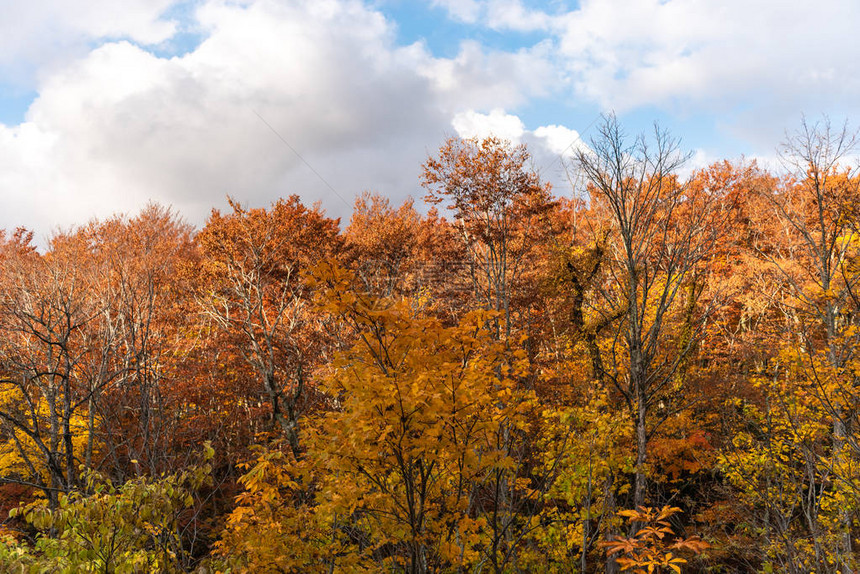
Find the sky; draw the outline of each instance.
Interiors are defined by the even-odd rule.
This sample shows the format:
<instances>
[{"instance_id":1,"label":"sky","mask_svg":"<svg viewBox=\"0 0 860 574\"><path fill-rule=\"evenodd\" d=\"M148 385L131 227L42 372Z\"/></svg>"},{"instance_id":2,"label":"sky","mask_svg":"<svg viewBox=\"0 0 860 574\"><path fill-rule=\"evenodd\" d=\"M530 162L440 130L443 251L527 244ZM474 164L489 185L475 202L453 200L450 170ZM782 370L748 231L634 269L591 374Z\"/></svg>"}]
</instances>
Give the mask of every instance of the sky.
<instances>
[{"instance_id":1,"label":"sky","mask_svg":"<svg viewBox=\"0 0 860 574\"><path fill-rule=\"evenodd\" d=\"M308 205L319 200L329 215L348 219L355 195L364 191L380 192L397 202L424 194L419 184L421 165L449 136L482 137L493 134L530 147L534 167L559 195L571 194L564 161L593 135L602 113L614 112L630 135L652 128L654 121L675 135L692 155L688 170L723 159L773 161L778 144L799 127L802 116L857 124L860 114L859 2L855 0L556 0L63 0L0 0L0 228L28 227L43 241L52 233L117 213L134 214L150 200L172 206L194 225L203 225L212 208L225 208L227 195L251 207L265 206L283 195L299 194Z\"/></svg>"}]
</instances>

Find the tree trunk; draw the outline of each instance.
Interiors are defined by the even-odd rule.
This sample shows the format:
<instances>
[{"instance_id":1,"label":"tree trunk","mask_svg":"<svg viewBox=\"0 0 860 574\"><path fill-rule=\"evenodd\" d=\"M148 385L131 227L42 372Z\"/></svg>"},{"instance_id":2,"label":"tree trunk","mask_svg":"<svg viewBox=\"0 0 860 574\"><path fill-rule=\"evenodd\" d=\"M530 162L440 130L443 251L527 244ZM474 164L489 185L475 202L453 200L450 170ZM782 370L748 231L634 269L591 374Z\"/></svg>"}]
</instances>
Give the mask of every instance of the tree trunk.
<instances>
[{"instance_id":1,"label":"tree trunk","mask_svg":"<svg viewBox=\"0 0 860 574\"><path fill-rule=\"evenodd\" d=\"M647 455L647 443L646 420L647 411L645 398L640 384L637 384L636 415L636 429L637 453L635 471L634 498L634 508L638 508L645 505L646 489L646 482L645 467Z\"/></svg>"}]
</instances>

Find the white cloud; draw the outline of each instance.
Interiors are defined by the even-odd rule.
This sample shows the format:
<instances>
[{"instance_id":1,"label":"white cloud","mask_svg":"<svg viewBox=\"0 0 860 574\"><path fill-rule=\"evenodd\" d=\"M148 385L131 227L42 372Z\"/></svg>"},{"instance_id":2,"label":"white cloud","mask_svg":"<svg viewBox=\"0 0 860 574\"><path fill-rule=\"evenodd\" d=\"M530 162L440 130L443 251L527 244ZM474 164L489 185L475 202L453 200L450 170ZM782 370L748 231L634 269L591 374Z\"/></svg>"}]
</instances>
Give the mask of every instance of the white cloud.
<instances>
[{"instance_id":1,"label":"white cloud","mask_svg":"<svg viewBox=\"0 0 860 574\"><path fill-rule=\"evenodd\" d=\"M541 11L526 9L520 0L495 0L487 3L486 9L488 26L497 30L509 30L523 32L528 32L547 29L552 19L547 14Z\"/></svg>"},{"instance_id":2,"label":"white cloud","mask_svg":"<svg viewBox=\"0 0 860 574\"><path fill-rule=\"evenodd\" d=\"M860 22L860 4L855 0L790 0L749 2L745 0L584 0L577 3L551 2L538 3L521 0L484 0L468 2L468 22L501 32L516 31L545 31L546 59L557 64L557 86L581 102L623 114L656 109L675 117L708 116L708 122L725 136L750 143L753 149L773 146L786 126L796 125L801 113L815 115L824 112L837 117L860 114L860 60L856 56L856 30Z\"/></svg>"},{"instance_id":3,"label":"white cloud","mask_svg":"<svg viewBox=\"0 0 860 574\"><path fill-rule=\"evenodd\" d=\"M171 6L177 4L179 0L92 0L0 0L0 63L0 69L6 82L28 85L35 80L33 70L54 70L85 53L92 41L107 38L125 38L141 44L156 45L168 39L176 32L177 22L163 16Z\"/></svg>"},{"instance_id":4,"label":"white cloud","mask_svg":"<svg viewBox=\"0 0 860 574\"><path fill-rule=\"evenodd\" d=\"M860 21L860 4L851 0L822 0L813 4L805 0L770 2L687 0L583 0L579 9L555 18L552 25L559 40L559 53L578 94L620 111L655 105L674 110L705 107L711 111L727 111L741 104L769 109L776 101L796 111L826 101L850 106L860 93L860 63L855 56L856 28Z\"/></svg>"},{"instance_id":5,"label":"white cloud","mask_svg":"<svg viewBox=\"0 0 860 574\"><path fill-rule=\"evenodd\" d=\"M550 17L544 12L527 8L523 5L521 0L431 0L431 5L444 8L452 19L469 24L482 24L496 30L508 30L520 32L527 32L546 29L550 22Z\"/></svg>"},{"instance_id":6,"label":"white cloud","mask_svg":"<svg viewBox=\"0 0 860 574\"><path fill-rule=\"evenodd\" d=\"M860 7L851 0L822 0L816 6L791 0L774 7L737 0L583 0L575 10L559 13L561 2L539 3L520 0L453 2L435 0L477 26L494 29L495 46L507 31L546 31L545 39L523 49L490 49L474 39L460 40L454 57L437 57L424 42L398 46L396 29L371 2L356 0L196 0L192 21L171 21L178 0L150 0L11 3L8 8L0 25L0 71L10 77L16 66L26 70L38 95L21 125L0 126L0 193L6 209L0 212L0 228L26 224L44 232L53 224L67 225L119 210L133 211L150 198L174 204L198 224L228 193L258 206L288 193L301 193L307 202L322 198L332 214L345 215L349 210L259 118L258 113L351 204L354 193L370 188L397 198L417 194L419 166L451 130L467 136L490 133L531 145L536 167L558 171L577 133L540 116L540 105L565 112L557 95L567 99L576 117L591 116L596 106L630 112L660 108L668 118L754 144L742 150L752 154L771 149L804 110L811 117L824 110L836 118L860 110L860 64L852 44ZM156 56L189 25L205 39L181 57ZM700 160L717 155L700 139ZM522 118L548 125L530 131ZM514 35L517 47L527 37Z\"/></svg>"},{"instance_id":7,"label":"white cloud","mask_svg":"<svg viewBox=\"0 0 860 574\"><path fill-rule=\"evenodd\" d=\"M442 142L455 116L464 110L515 105L542 91L551 73L544 46L513 53L487 51L473 43L465 43L455 59L434 58L423 44L396 46L393 26L378 12L357 1L284 2L259 0L242 3L210 0L200 5L196 22L207 38L195 49L180 57L158 57L144 47L125 42L105 43L62 69L45 74L23 125L0 127L0 193L7 207L0 215L0 227L29 226L44 234L54 225L68 226L118 211L135 211L150 198L174 205L195 223L201 223L212 206L223 206L227 193L254 205L263 205L282 195L298 193L309 203L319 198L333 215L347 215L355 193L372 188L397 199L418 194L418 174L427 154ZM343 202L278 138L282 137L343 197Z\"/></svg>"},{"instance_id":8,"label":"white cloud","mask_svg":"<svg viewBox=\"0 0 860 574\"><path fill-rule=\"evenodd\" d=\"M556 125L550 125L546 126L542 126L534 130L534 136L542 140L545 147L554 154L567 158L573 157L578 150L587 150L588 146L582 140L579 133L575 130L570 129L564 126Z\"/></svg>"},{"instance_id":9,"label":"white cloud","mask_svg":"<svg viewBox=\"0 0 860 574\"><path fill-rule=\"evenodd\" d=\"M529 49L523 49L515 52L487 51L476 41L463 41L457 56L451 59L429 59L419 67L419 73L431 80L436 91L453 108L461 109L465 107L485 109L497 107L509 108L524 103L532 96L545 96L556 87L556 71L551 64L552 46L550 42L542 42ZM470 106L462 105L467 100Z\"/></svg>"},{"instance_id":10,"label":"white cloud","mask_svg":"<svg viewBox=\"0 0 860 574\"><path fill-rule=\"evenodd\" d=\"M474 23L478 21L482 11L482 4L477 0L431 0L432 5L443 8L448 11L449 15L455 19L467 23Z\"/></svg>"},{"instance_id":11,"label":"white cloud","mask_svg":"<svg viewBox=\"0 0 860 574\"><path fill-rule=\"evenodd\" d=\"M452 121L452 125L459 136L463 138L475 138L482 139L493 136L510 141L515 144L519 143L525 131L525 127L520 118L515 115L507 114L501 109L493 109L489 114L483 114L470 110L457 114Z\"/></svg>"}]
</instances>

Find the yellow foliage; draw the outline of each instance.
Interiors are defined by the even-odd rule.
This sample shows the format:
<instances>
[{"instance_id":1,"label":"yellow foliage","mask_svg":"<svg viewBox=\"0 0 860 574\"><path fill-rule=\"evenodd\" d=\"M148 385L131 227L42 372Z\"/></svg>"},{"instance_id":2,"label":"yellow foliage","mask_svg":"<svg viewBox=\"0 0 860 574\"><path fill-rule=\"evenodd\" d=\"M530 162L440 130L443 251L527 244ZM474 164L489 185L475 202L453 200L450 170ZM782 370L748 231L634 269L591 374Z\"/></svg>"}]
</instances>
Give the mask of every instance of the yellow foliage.
<instances>
[{"instance_id":1,"label":"yellow foliage","mask_svg":"<svg viewBox=\"0 0 860 574\"><path fill-rule=\"evenodd\" d=\"M237 506L228 516L225 529L215 547L215 554L223 558L225 567L229 567L231 572L265 573L270 572L291 572L302 573L327 572L342 550L337 531L308 501L313 492L301 484L309 482L309 476L303 474L307 469L296 465L295 461L279 451L261 451L255 463L244 465L246 472L240 480L246 490L236 498ZM349 557L342 557L337 563L340 571L347 571L355 561Z\"/></svg>"},{"instance_id":2,"label":"yellow foliage","mask_svg":"<svg viewBox=\"0 0 860 574\"><path fill-rule=\"evenodd\" d=\"M516 385L526 374L526 358L523 352L512 352L490 334L494 313L472 311L455 326L445 327L438 319L417 315L411 301L374 298L349 290L350 276L341 270L329 267L317 269L327 289L322 291L319 306L356 326L359 343L336 357L323 388L337 399L337 409L309 422L309 451L320 474L319 511L331 517L350 517L352 526L360 531L359 553L384 565L416 560L440 566L466 565L477 560L486 545L484 519L475 517L479 485L494 473L511 474L516 464L504 447L510 435L526 429L526 415L534 406L534 395Z\"/></svg>"},{"instance_id":3,"label":"yellow foliage","mask_svg":"<svg viewBox=\"0 0 860 574\"><path fill-rule=\"evenodd\" d=\"M50 484L50 474L44 453L35 440L21 429L15 428L0 441L0 474L25 476L34 481L38 478L44 484ZM88 421L86 415L76 412L71 416L69 425L76 459L82 462L89 437ZM7 387L0 392L0 409L14 412L24 403L25 399L20 387ZM50 407L47 399L39 394L35 410L42 440L50 442L45 430L50 429ZM56 444L55 449L62 449L62 444ZM29 423L33 422L28 418L24 418ZM31 476L34 470L37 476Z\"/></svg>"}]
</instances>

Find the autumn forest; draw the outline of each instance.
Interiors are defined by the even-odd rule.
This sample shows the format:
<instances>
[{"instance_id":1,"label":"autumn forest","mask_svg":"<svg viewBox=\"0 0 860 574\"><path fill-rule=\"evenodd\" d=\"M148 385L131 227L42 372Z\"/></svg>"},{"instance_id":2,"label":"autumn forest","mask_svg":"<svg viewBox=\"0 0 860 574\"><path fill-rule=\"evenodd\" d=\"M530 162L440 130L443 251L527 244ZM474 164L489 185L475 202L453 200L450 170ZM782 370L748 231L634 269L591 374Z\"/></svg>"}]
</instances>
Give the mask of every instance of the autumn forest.
<instances>
[{"instance_id":1,"label":"autumn forest","mask_svg":"<svg viewBox=\"0 0 860 574\"><path fill-rule=\"evenodd\" d=\"M543 183L525 147L496 138L447 140L422 166L420 182L426 196L399 204L369 191L356 198L352 217L343 223L292 194L260 209L232 201L197 230L170 208L157 205L56 233L42 249L27 229L7 230L0 238L0 566L3 572L409 573L620 572L853 572L860 568L860 182L855 137L849 126L823 119L792 127L779 147L779 167L766 168L750 160L722 161L692 172L679 138L659 128L635 135L608 114L564 164L571 186L562 190Z\"/></svg>"}]
</instances>

